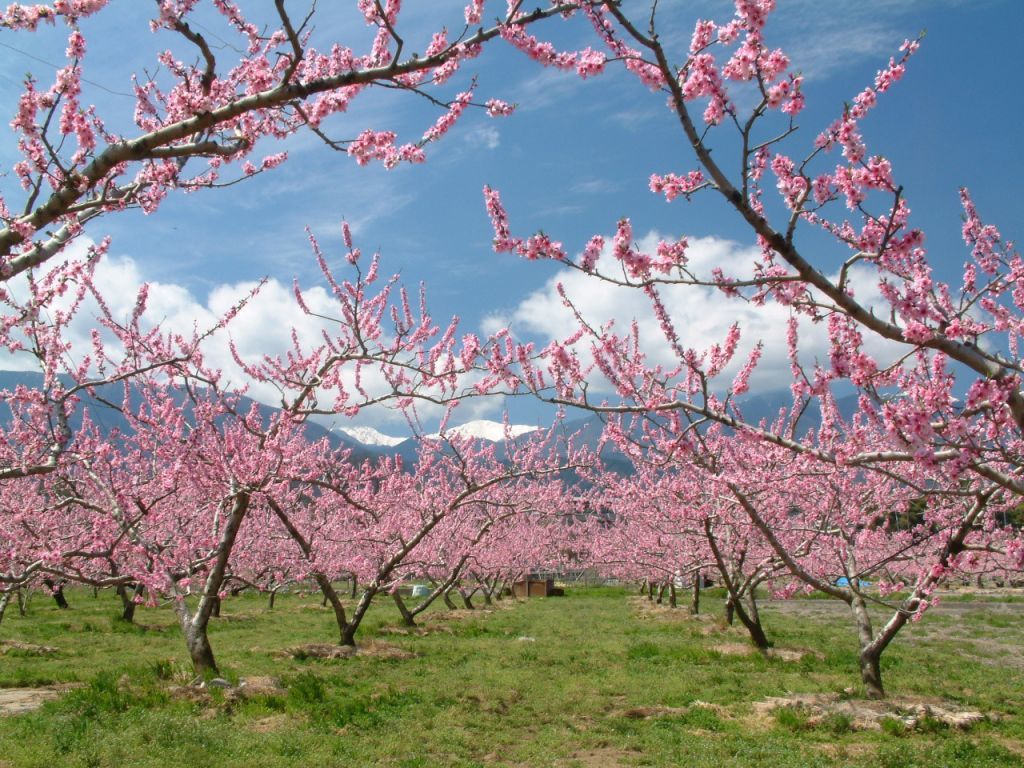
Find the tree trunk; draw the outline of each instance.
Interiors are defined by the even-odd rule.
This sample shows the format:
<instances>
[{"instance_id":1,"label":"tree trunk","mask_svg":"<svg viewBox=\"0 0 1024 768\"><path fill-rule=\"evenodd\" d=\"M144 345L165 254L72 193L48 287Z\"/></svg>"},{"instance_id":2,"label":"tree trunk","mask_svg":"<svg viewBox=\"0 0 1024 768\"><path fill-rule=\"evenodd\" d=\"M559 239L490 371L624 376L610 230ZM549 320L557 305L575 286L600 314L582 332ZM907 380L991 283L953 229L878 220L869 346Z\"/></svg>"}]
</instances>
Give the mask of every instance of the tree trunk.
<instances>
[{"instance_id":1,"label":"tree trunk","mask_svg":"<svg viewBox=\"0 0 1024 768\"><path fill-rule=\"evenodd\" d=\"M676 590L674 582L669 582L669 603L670 607L674 609L677 608L677 599Z\"/></svg>"},{"instance_id":2,"label":"tree trunk","mask_svg":"<svg viewBox=\"0 0 1024 768\"><path fill-rule=\"evenodd\" d=\"M10 600L10 592L5 592L2 594L0 594L0 624L2 624L3 619L5 612Z\"/></svg>"},{"instance_id":3,"label":"tree trunk","mask_svg":"<svg viewBox=\"0 0 1024 768\"><path fill-rule=\"evenodd\" d=\"M653 601L654 597L655 586L653 581L647 581L647 597L649 601Z\"/></svg>"},{"instance_id":4,"label":"tree trunk","mask_svg":"<svg viewBox=\"0 0 1024 768\"><path fill-rule=\"evenodd\" d=\"M725 619L728 625L733 625L735 618L735 604L731 596L725 601Z\"/></svg>"},{"instance_id":5,"label":"tree trunk","mask_svg":"<svg viewBox=\"0 0 1024 768\"><path fill-rule=\"evenodd\" d=\"M230 512L221 533L214 561L205 581L195 614L190 614L184 595L178 595L175 602L179 620L196 674L202 678L219 672L217 667L207 633L209 621L219 603L219 593L224 583L231 554L241 525L247 513L250 501L248 492L238 491L232 501Z\"/></svg>"},{"instance_id":6,"label":"tree trunk","mask_svg":"<svg viewBox=\"0 0 1024 768\"><path fill-rule=\"evenodd\" d=\"M850 604L857 627L859 641L860 645L859 664L861 676L868 698L875 699L881 699L885 697L880 668L880 660L883 647L876 644L871 620L866 602L862 596L853 591Z\"/></svg>"},{"instance_id":7,"label":"tree trunk","mask_svg":"<svg viewBox=\"0 0 1024 768\"><path fill-rule=\"evenodd\" d=\"M124 585L117 586L117 593L122 602L122 609L121 620L127 623L133 623L135 611L137 606L137 598L141 597L144 592L144 585L140 584L133 585L130 595L127 587Z\"/></svg>"},{"instance_id":8,"label":"tree trunk","mask_svg":"<svg viewBox=\"0 0 1024 768\"><path fill-rule=\"evenodd\" d=\"M658 596L656 602L659 605L663 604L663 600L667 587L667 583L663 583L658 590Z\"/></svg>"},{"instance_id":9,"label":"tree trunk","mask_svg":"<svg viewBox=\"0 0 1024 768\"><path fill-rule=\"evenodd\" d=\"M690 609L691 615L699 615L700 602L701 582L702 576L699 571L694 574L691 598Z\"/></svg>"},{"instance_id":10,"label":"tree trunk","mask_svg":"<svg viewBox=\"0 0 1024 768\"><path fill-rule=\"evenodd\" d=\"M447 591L457 579L460 572L461 567L468 558L464 556L463 560L442 584L431 581L432 592L417 605L410 610L410 614L414 617L425 611L437 598L445 596Z\"/></svg>"},{"instance_id":11,"label":"tree trunk","mask_svg":"<svg viewBox=\"0 0 1024 768\"><path fill-rule=\"evenodd\" d=\"M408 627L414 627L416 624L413 615L409 610L404 601L396 589L391 592L392 597L397 607L402 618L403 624Z\"/></svg>"},{"instance_id":12,"label":"tree trunk","mask_svg":"<svg viewBox=\"0 0 1024 768\"><path fill-rule=\"evenodd\" d=\"M737 601L735 607L736 615L747 630L753 644L761 651L766 651L772 645L765 634L758 617L756 614L752 615L747 612L746 608L742 605L742 601Z\"/></svg>"},{"instance_id":13,"label":"tree trunk","mask_svg":"<svg viewBox=\"0 0 1024 768\"><path fill-rule=\"evenodd\" d=\"M19 616L24 617L27 615L27 598L20 586L16 591Z\"/></svg>"},{"instance_id":14,"label":"tree trunk","mask_svg":"<svg viewBox=\"0 0 1024 768\"><path fill-rule=\"evenodd\" d=\"M457 610L457 606L455 604L451 599L449 593L451 588L450 588L444 590L441 595L447 607L451 610Z\"/></svg>"},{"instance_id":15,"label":"tree trunk","mask_svg":"<svg viewBox=\"0 0 1024 768\"><path fill-rule=\"evenodd\" d=\"M752 621L753 621L760 625L759 609L756 600L755 590L757 586L753 585L750 585L745 595L745 603L744 607Z\"/></svg>"},{"instance_id":16,"label":"tree trunk","mask_svg":"<svg viewBox=\"0 0 1024 768\"><path fill-rule=\"evenodd\" d=\"M193 665L194 670L198 677L205 678L209 676L218 674L218 669L207 633L207 624L201 623L189 622L184 631L187 648Z\"/></svg>"},{"instance_id":17,"label":"tree trunk","mask_svg":"<svg viewBox=\"0 0 1024 768\"><path fill-rule=\"evenodd\" d=\"M471 599L472 595L475 590L468 592L465 591L460 588L458 591L466 609L469 610L475 610L475 606L473 604Z\"/></svg>"},{"instance_id":18,"label":"tree trunk","mask_svg":"<svg viewBox=\"0 0 1024 768\"><path fill-rule=\"evenodd\" d=\"M212 598L212 605L211 616L215 618L220 618L221 614L222 600L218 594Z\"/></svg>"},{"instance_id":19,"label":"tree trunk","mask_svg":"<svg viewBox=\"0 0 1024 768\"><path fill-rule=\"evenodd\" d=\"M43 579L43 583L50 591L59 609L66 609L70 607L63 593L64 581L54 583L56 582L50 579Z\"/></svg>"},{"instance_id":20,"label":"tree trunk","mask_svg":"<svg viewBox=\"0 0 1024 768\"><path fill-rule=\"evenodd\" d=\"M640 585L639 593L642 597L644 595L647 589L647 580L643 580Z\"/></svg>"},{"instance_id":21,"label":"tree trunk","mask_svg":"<svg viewBox=\"0 0 1024 768\"><path fill-rule=\"evenodd\" d=\"M882 699L886 697L882 681L880 666L881 652L869 647L862 650L859 656L860 674L869 699Z\"/></svg>"},{"instance_id":22,"label":"tree trunk","mask_svg":"<svg viewBox=\"0 0 1024 768\"><path fill-rule=\"evenodd\" d=\"M486 606L492 606L492 595L497 584L497 580L495 577L492 582L485 578L480 580L481 586L480 591Z\"/></svg>"},{"instance_id":23,"label":"tree trunk","mask_svg":"<svg viewBox=\"0 0 1024 768\"><path fill-rule=\"evenodd\" d=\"M329 579L324 574L316 573L314 578L322 592L324 599L324 603L330 603L334 612L339 634L339 643L345 644L345 635L348 624L347 616L341 600Z\"/></svg>"},{"instance_id":24,"label":"tree trunk","mask_svg":"<svg viewBox=\"0 0 1024 768\"><path fill-rule=\"evenodd\" d=\"M706 519L704 523L705 535L715 560L716 565L723 582L727 589L729 597L726 607L726 618L731 624L732 612L736 615L747 630L754 645L760 650L767 650L771 645L766 636L760 623L755 601L752 593L748 594L748 598L750 609L749 613L744 605L742 589L738 586L733 574L720 549L710 519ZM699 573L695 582L699 584ZM746 587L753 589L749 582Z\"/></svg>"},{"instance_id":25,"label":"tree trunk","mask_svg":"<svg viewBox=\"0 0 1024 768\"><path fill-rule=\"evenodd\" d=\"M342 636L342 644L355 647L355 635L376 593L377 587L371 585L364 590L353 612L353 616L346 626Z\"/></svg>"}]
</instances>

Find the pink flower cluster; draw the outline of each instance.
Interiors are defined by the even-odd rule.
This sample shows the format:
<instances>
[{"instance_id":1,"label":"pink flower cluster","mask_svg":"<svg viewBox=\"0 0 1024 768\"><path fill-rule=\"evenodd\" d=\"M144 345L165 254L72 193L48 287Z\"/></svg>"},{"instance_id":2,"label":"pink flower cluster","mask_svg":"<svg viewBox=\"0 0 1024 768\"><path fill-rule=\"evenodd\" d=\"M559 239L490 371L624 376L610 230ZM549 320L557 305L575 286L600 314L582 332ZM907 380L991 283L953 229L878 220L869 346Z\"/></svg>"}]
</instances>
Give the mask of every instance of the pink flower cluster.
<instances>
[{"instance_id":1,"label":"pink flower cluster","mask_svg":"<svg viewBox=\"0 0 1024 768\"><path fill-rule=\"evenodd\" d=\"M495 98L491 98L486 103L486 110L489 117L501 117L510 116L515 110L517 105L506 102Z\"/></svg>"},{"instance_id":2,"label":"pink flower cluster","mask_svg":"<svg viewBox=\"0 0 1024 768\"><path fill-rule=\"evenodd\" d=\"M366 165L373 160L380 160L386 168L393 168L400 162L406 162L417 163L424 162L425 156L421 148L411 144L407 144L397 147L393 144L397 134L391 131L375 131L367 129L348 145L347 153L354 158L359 165Z\"/></svg>"},{"instance_id":3,"label":"pink flower cluster","mask_svg":"<svg viewBox=\"0 0 1024 768\"><path fill-rule=\"evenodd\" d=\"M508 24L501 27L501 37L535 61L543 65L563 70L575 70L580 77L584 79L602 73L606 63L606 55L590 48L578 52L560 51L551 43L539 40L536 36L529 34L523 26L518 24Z\"/></svg>"},{"instance_id":4,"label":"pink flower cluster","mask_svg":"<svg viewBox=\"0 0 1024 768\"><path fill-rule=\"evenodd\" d=\"M666 200L670 202L680 196L688 198L696 191L708 185L700 169L689 172L685 177L671 173L661 176L652 173L649 180L649 188L652 193L665 195Z\"/></svg>"},{"instance_id":5,"label":"pink flower cluster","mask_svg":"<svg viewBox=\"0 0 1024 768\"><path fill-rule=\"evenodd\" d=\"M0 14L0 26L15 29L35 30L41 21L53 24L56 18L62 17L71 25L79 19L93 14L105 7L110 0L56 0L52 5L12 3Z\"/></svg>"}]
</instances>

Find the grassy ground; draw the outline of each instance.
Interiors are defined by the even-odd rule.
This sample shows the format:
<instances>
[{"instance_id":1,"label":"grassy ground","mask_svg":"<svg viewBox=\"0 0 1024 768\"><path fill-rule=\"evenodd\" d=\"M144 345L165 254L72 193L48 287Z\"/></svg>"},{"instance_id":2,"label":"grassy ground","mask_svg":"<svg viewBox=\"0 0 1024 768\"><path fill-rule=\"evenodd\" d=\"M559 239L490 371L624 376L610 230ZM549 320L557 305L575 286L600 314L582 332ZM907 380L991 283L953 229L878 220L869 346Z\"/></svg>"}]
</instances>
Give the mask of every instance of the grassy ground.
<instances>
[{"instance_id":1,"label":"grassy ground","mask_svg":"<svg viewBox=\"0 0 1024 768\"><path fill-rule=\"evenodd\" d=\"M678 766L1019 766L1024 762L1023 605L962 602L938 609L899 638L882 663L890 693L943 699L999 715L965 733L934 725L918 731L854 731L842 716L812 726L802 712L757 713L754 702L789 692L838 692L856 684L855 646L846 613L824 600L765 605L763 620L777 646L815 651L798 662L739 653L745 636L712 620L687 618L685 610L660 610L621 589L570 589L568 597L511 604L498 610L429 615L429 635L393 635L381 630L399 618L389 602L374 608L360 637L381 651L386 643L417 654L409 658L370 654L336 660L278 658L274 651L304 643L330 642L335 636L331 614L313 597L281 596L271 613L259 597L231 599L211 633L215 651L228 679L271 677L255 695L181 692L189 676L182 642L168 609L139 609L136 628L114 620L119 605L113 595L71 592L72 609L61 612L37 594L24 618L12 607L0 628L0 640L56 647L49 656L11 645L0 659L0 688L66 682L85 683L35 712L0 718L0 766L78 766L556 766L586 768L622 765ZM718 613L720 601L704 599L708 611Z\"/></svg>"}]
</instances>

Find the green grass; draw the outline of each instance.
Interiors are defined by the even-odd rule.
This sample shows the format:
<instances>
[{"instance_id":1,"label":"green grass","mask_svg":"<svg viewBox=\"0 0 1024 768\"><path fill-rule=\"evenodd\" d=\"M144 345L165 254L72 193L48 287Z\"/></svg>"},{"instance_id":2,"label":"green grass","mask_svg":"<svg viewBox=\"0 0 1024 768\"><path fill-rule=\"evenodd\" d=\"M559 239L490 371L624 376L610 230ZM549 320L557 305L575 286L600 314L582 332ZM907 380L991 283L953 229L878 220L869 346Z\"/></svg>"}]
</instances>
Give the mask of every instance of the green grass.
<instances>
[{"instance_id":1,"label":"green grass","mask_svg":"<svg viewBox=\"0 0 1024 768\"><path fill-rule=\"evenodd\" d=\"M964 733L937 726L910 732L895 726L874 732L853 731L849 718L836 714L814 724L799 708L758 718L753 703L789 692L838 692L857 684L855 639L845 611L799 603L765 603L762 618L776 647L813 649L823 656L794 662L715 649L746 641L741 630L687 618L685 608L648 615L638 612L636 595L614 588L579 589L561 599L533 600L490 612L459 612L458 618L429 613L425 622L449 628L424 635L382 635L380 627L399 623L390 601L381 601L369 614L359 639L391 643L418 655L398 660L370 655L341 660L281 659L273 652L289 646L335 640L332 614L314 597L279 596L273 612L257 596L229 599L210 633L216 655L228 680L271 675L281 688L238 700L215 689L207 698L176 695L173 689L192 677L171 610L139 608L134 628L115 620L117 601L111 594L70 591L71 610L59 611L38 594L24 618L9 610L0 629L0 639L54 646L52 656L10 651L0 658L0 687L31 686L63 681L84 684L32 713L0 718L0 766L364 766L715 766L1020 766L1024 749L1024 699L1017 660L1024 635L1024 610L990 611L984 602L958 606L954 614L937 611L909 628L884 657L883 668L889 693L946 699L1003 716ZM720 613L721 600L705 592L701 610ZM661 714L639 719L630 710L661 707Z\"/></svg>"}]
</instances>

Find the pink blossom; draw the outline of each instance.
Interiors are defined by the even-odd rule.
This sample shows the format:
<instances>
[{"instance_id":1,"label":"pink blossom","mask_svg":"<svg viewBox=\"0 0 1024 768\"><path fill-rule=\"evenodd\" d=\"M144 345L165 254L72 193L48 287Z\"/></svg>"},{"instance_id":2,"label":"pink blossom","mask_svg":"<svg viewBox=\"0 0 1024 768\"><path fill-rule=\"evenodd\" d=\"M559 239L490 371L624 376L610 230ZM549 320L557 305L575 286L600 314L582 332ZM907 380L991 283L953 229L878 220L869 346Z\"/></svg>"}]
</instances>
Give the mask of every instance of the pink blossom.
<instances>
[{"instance_id":1,"label":"pink blossom","mask_svg":"<svg viewBox=\"0 0 1024 768\"><path fill-rule=\"evenodd\" d=\"M493 117L501 117L511 115L515 110L517 105L508 103L499 99L491 98L486 103L486 107L488 116Z\"/></svg>"}]
</instances>

